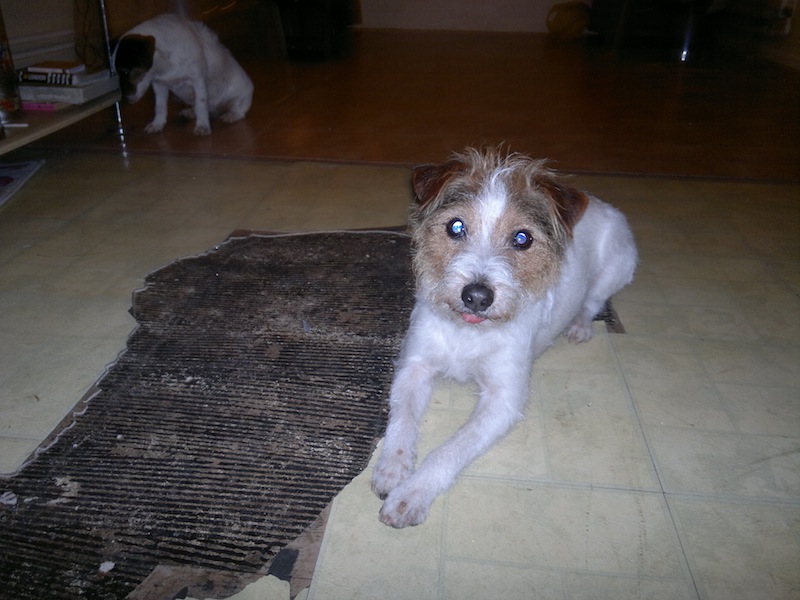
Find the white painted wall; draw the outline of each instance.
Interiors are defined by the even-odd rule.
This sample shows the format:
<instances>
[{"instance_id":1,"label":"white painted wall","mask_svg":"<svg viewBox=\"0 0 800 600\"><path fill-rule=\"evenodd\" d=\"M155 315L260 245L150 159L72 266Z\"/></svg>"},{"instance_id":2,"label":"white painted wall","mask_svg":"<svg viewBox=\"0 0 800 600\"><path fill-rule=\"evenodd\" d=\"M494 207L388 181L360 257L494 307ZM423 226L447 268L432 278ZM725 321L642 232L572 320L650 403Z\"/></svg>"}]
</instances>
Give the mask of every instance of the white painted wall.
<instances>
[{"instance_id":1,"label":"white painted wall","mask_svg":"<svg viewBox=\"0 0 800 600\"><path fill-rule=\"evenodd\" d=\"M566 0L360 0L362 21L362 26L366 28L449 30L476 31L529 32L546 32L546 15L552 5Z\"/></svg>"},{"instance_id":2,"label":"white painted wall","mask_svg":"<svg viewBox=\"0 0 800 600\"><path fill-rule=\"evenodd\" d=\"M15 66L19 68L43 60L70 60L75 58L74 45L74 22L73 3L62 0L37 0L33 1L17 2L5 1L0 4Z\"/></svg>"}]
</instances>

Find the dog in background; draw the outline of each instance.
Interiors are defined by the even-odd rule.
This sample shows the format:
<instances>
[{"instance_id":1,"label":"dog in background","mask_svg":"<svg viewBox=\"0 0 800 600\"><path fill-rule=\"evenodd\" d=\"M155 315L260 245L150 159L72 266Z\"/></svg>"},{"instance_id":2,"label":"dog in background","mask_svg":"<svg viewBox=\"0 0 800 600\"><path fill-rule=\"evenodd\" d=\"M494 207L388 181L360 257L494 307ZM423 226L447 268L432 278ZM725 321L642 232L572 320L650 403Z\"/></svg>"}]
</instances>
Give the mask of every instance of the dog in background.
<instances>
[{"instance_id":1,"label":"dog in background","mask_svg":"<svg viewBox=\"0 0 800 600\"><path fill-rule=\"evenodd\" d=\"M611 206L563 183L541 162L516 154L468 149L444 164L416 168L411 181L417 202L410 219L414 248L413 263L417 286L415 302L391 390L389 420L382 450L372 477L372 490L385 501L380 512L380 521L397 528L423 523L436 496L450 488L460 472L502 437L523 417L533 362L563 332L572 343L590 340L593 320L610 296L631 282L638 258L633 236L624 216ZM441 376L478 383L479 397L473 413L461 429L416 466L416 445L420 425L435 379Z\"/></svg>"},{"instance_id":2,"label":"dog in background","mask_svg":"<svg viewBox=\"0 0 800 600\"><path fill-rule=\"evenodd\" d=\"M120 76L122 91L127 100L132 103L138 101L152 85L155 97L155 118L144 128L147 133L156 133L163 130L168 114L168 100L170 91L190 107L181 112L182 117L195 120L194 134L199 135L210 135L210 115L226 122L234 122L243 118L249 109L252 101L253 87L252 81L226 48L221 44L216 35L202 23L188 20L173 14L164 14L139 24L124 34L117 45L112 59L115 70Z\"/></svg>"}]
</instances>

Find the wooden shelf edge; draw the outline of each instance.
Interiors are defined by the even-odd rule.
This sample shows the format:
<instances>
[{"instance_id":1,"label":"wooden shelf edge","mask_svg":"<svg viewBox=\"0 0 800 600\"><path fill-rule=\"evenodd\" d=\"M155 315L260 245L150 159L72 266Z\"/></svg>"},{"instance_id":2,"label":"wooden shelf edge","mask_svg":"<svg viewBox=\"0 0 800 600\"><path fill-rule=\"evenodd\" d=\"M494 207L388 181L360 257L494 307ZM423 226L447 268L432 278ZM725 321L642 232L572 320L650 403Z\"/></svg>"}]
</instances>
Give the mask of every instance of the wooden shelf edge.
<instances>
[{"instance_id":1,"label":"wooden shelf edge","mask_svg":"<svg viewBox=\"0 0 800 600\"><path fill-rule=\"evenodd\" d=\"M120 101L122 94L117 90L80 105L66 107L51 113L44 112L22 111L14 115L14 122L27 123L27 127L4 128L5 135L0 141L0 155L10 152L75 123Z\"/></svg>"}]
</instances>

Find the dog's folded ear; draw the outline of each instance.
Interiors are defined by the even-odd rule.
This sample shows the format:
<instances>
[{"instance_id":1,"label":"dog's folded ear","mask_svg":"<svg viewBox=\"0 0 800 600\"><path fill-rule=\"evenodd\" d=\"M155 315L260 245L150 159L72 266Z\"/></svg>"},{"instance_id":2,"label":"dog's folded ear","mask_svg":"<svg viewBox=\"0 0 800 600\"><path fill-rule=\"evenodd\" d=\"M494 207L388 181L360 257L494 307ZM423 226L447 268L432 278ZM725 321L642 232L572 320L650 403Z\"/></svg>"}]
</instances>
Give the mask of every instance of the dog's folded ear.
<instances>
[{"instance_id":1,"label":"dog's folded ear","mask_svg":"<svg viewBox=\"0 0 800 600\"><path fill-rule=\"evenodd\" d=\"M571 236L574 227L580 219L588 206L589 200L586 194L577 189L565 184L550 176L536 176L533 181L537 186L550 200L556 216L563 226L568 235Z\"/></svg>"},{"instance_id":2,"label":"dog's folded ear","mask_svg":"<svg viewBox=\"0 0 800 600\"><path fill-rule=\"evenodd\" d=\"M412 174L412 186L418 208L423 209L430 205L433 200L437 198L444 185L453 177L463 172L465 168L465 164L461 160L454 159L442 164L426 165L419 166L415 168Z\"/></svg>"},{"instance_id":3,"label":"dog's folded ear","mask_svg":"<svg viewBox=\"0 0 800 600\"><path fill-rule=\"evenodd\" d=\"M129 72L134 69L148 70L152 67L155 48L155 38L152 36L146 36L135 34L131 34L122 38L117 45L115 52L115 65L118 70Z\"/></svg>"}]
</instances>

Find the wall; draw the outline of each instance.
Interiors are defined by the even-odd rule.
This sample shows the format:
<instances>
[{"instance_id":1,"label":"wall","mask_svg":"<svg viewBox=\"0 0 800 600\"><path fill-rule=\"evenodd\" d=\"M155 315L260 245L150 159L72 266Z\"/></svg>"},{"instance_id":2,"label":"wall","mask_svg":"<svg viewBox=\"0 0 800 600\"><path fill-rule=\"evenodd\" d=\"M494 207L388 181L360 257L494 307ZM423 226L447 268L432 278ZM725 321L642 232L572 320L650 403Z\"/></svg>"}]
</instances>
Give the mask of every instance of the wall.
<instances>
[{"instance_id":1,"label":"wall","mask_svg":"<svg viewBox=\"0 0 800 600\"><path fill-rule=\"evenodd\" d=\"M366 28L495 31L515 31L542 32L546 31L546 16L552 4L565 0L360 0L362 24Z\"/></svg>"},{"instance_id":2,"label":"wall","mask_svg":"<svg viewBox=\"0 0 800 600\"><path fill-rule=\"evenodd\" d=\"M15 66L20 68L42 60L71 60L76 58L74 49L75 43L73 2L62 0L37 0L33 1L5 1L0 4Z\"/></svg>"}]
</instances>

